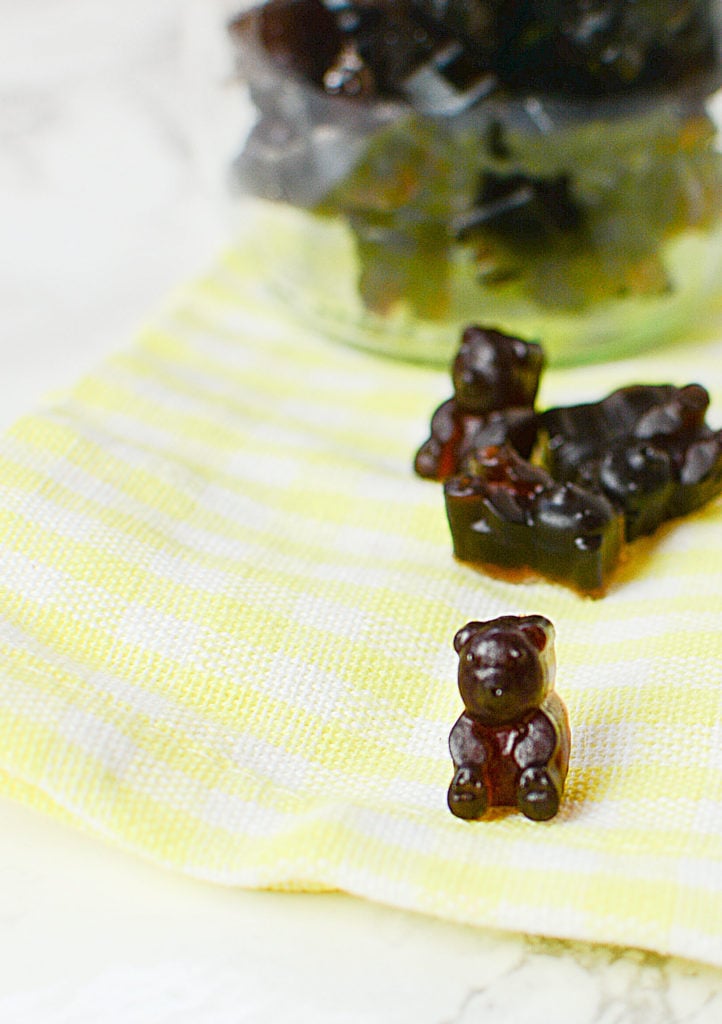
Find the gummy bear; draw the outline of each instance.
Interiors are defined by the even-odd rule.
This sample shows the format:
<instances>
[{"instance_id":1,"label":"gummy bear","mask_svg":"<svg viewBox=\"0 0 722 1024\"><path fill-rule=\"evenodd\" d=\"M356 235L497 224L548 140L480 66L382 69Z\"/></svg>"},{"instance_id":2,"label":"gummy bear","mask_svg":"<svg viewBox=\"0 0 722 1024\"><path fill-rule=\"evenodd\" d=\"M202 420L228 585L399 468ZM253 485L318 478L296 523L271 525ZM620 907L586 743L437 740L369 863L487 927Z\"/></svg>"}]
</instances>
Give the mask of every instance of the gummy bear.
<instances>
[{"instance_id":1,"label":"gummy bear","mask_svg":"<svg viewBox=\"0 0 722 1024\"><path fill-rule=\"evenodd\" d=\"M457 472L465 456L476 448L508 442L525 457L529 455L536 439L537 423L534 405L543 365L541 346L494 330L472 325L464 330L458 352L451 369L455 395L437 409L431 420L431 435L418 451L415 461L416 472L423 477L442 480Z\"/></svg>"},{"instance_id":2,"label":"gummy bear","mask_svg":"<svg viewBox=\"0 0 722 1024\"><path fill-rule=\"evenodd\" d=\"M485 622L471 621L456 633L453 644L459 656L458 683L465 709L450 732L449 747L455 771L448 793L448 806L454 815L466 820L481 819L491 807L516 807L529 819L540 821L552 818L558 811L567 774L571 743L571 735L567 709L553 688L555 675L554 626L543 615L506 616Z\"/></svg>"},{"instance_id":3,"label":"gummy bear","mask_svg":"<svg viewBox=\"0 0 722 1024\"><path fill-rule=\"evenodd\" d=\"M604 494L624 514L626 539L630 541L653 532L666 520L683 515L704 504L722 491L722 431L713 431L704 420L710 397L701 385L693 384L680 388L670 385L635 385L619 389L598 402L547 410L539 416L541 457L556 480L571 481Z\"/></svg>"},{"instance_id":4,"label":"gummy bear","mask_svg":"<svg viewBox=\"0 0 722 1024\"><path fill-rule=\"evenodd\" d=\"M465 472L447 479L444 488L445 503L456 557L492 570L515 574L537 573L569 585L586 594L602 594L617 563L624 539L623 517L604 495L591 492L573 483L556 481L546 470L524 460L509 444L483 448L468 456L464 464Z\"/></svg>"}]
</instances>

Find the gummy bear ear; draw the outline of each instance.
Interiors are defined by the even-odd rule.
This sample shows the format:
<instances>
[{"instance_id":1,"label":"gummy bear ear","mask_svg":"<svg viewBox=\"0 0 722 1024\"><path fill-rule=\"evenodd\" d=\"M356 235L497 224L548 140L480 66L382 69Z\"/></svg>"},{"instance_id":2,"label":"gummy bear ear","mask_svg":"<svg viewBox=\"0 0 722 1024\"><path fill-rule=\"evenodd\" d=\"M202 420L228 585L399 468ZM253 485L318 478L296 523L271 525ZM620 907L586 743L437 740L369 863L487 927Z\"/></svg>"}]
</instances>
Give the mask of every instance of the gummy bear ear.
<instances>
[{"instance_id":1,"label":"gummy bear ear","mask_svg":"<svg viewBox=\"0 0 722 1024\"><path fill-rule=\"evenodd\" d=\"M460 653L461 650L471 637L487 625L487 623L478 621L471 621L461 628L455 635L453 642L456 653Z\"/></svg>"},{"instance_id":2,"label":"gummy bear ear","mask_svg":"<svg viewBox=\"0 0 722 1024\"><path fill-rule=\"evenodd\" d=\"M554 639L554 627L550 620L543 616L539 615L531 615L523 617L519 624L519 629L534 646L540 652L544 651L548 643Z\"/></svg>"}]
</instances>

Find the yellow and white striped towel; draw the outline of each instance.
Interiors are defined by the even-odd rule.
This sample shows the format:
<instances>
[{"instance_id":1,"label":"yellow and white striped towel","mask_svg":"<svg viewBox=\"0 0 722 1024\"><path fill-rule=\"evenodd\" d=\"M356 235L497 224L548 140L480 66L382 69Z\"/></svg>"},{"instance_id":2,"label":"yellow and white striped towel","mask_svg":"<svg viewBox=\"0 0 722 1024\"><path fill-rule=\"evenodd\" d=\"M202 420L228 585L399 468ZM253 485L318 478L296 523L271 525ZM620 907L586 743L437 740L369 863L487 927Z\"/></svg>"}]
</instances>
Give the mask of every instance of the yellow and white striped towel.
<instances>
[{"instance_id":1,"label":"yellow and white striped towel","mask_svg":"<svg viewBox=\"0 0 722 1024\"><path fill-rule=\"evenodd\" d=\"M411 461L435 406L449 394L448 374L365 355L319 338L255 295L237 254L173 301L128 352L102 366L66 396L20 422L0 440L0 790L143 854L196 876L241 886L340 890L460 921L558 936L636 945L722 964L722 503L717 503L635 546L607 598L592 602L544 581L517 586L485 577L452 559L440 486L415 478ZM452 818L444 803L451 772L447 735L460 710L452 635L468 619L529 612L547 614L557 627L558 687L570 710L574 740L565 802L557 819L540 825L515 814L471 825ZM706 383L713 395L712 423L722 422L722 341L702 341L628 362L547 373L540 404L595 397L632 380Z\"/></svg>"}]
</instances>

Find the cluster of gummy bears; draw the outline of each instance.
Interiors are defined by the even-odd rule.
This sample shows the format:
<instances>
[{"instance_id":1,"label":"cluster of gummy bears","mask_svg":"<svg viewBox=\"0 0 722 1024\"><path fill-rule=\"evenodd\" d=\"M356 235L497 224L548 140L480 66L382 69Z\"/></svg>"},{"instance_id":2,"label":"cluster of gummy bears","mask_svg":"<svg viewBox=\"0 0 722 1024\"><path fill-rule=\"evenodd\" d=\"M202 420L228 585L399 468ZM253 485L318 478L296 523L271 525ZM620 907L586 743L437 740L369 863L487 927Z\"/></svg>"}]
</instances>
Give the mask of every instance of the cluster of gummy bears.
<instances>
[{"instance_id":1,"label":"cluster of gummy bears","mask_svg":"<svg viewBox=\"0 0 722 1024\"><path fill-rule=\"evenodd\" d=\"M674 79L711 61L712 48L712 14L708 0L656 0L655 4L636 0L501 0L271 0L264 7L261 23L264 45L276 60L329 92L350 95L405 96L417 105L432 102L436 108L473 102L477 94L500 86L520 90L571 90L593 96Z\"/></svg>"},{"instance_id":2,"label":"cluster of gummy bears","mask_svg":"<svg viewBox=\"0 0 722 1024\"><path fill-rule=\"evenodd\" d=\"M721 30L710 0L268 0L246 4L228 26L236 61L255 114L233 163L229 181L238 192L311 212L323 227L336 220L351 247L355 288L364 308L385 319L402 310L431 323L458 322L457 305L468 292L492 293L506 303L520 296L545 308L577 313L603 300L632 295L664 295L681 287L665 253L669 240L688 230L706 230L719 221L722 169L715 141L718 131L705 104L717 85L717 36Z\"/></svg>"},{"instance_id":3,"label":"cluster of gummy bears","mask_svg":"<svg viewBox=\"0 0 722 1024\"><path fill-rule=\"evenodd\" d=\"M626 542L654 532L663 522L695 510L722 492L722 430L712 430L704 420L710 397L702 385L633 385L617 390L598 402L536 411L534 406L543 364L541 346L488 329L472 325L465 330L452 370L455 395L436 410L431 421L431 435L418 452L414 463L418 475L443 481L446 506L456 557L511 576L530 571L571 586L585 594L603 595Z\"/></svg>"}]
</instances>

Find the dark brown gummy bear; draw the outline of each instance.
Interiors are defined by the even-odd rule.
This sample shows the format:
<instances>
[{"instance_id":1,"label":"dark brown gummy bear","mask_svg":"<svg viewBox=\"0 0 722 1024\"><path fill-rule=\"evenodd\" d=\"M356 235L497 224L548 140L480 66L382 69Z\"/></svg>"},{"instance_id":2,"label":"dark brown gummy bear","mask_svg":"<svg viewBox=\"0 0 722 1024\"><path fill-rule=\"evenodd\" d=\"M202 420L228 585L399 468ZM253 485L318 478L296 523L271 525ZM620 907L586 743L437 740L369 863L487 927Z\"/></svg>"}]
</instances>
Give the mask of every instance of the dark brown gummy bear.
<instances>
[{"instance_id":1,"label":"dark brown gummy bear","mask_svg":"<svg viewBox=\"0 0 722 1024\"><path fill-rule=\"evenodd\" d=\"M697 435L704 426L704 417L710 398L702 386L694 384L683 388L667 385L632 385L618 389L597 402L548 409L539 416L544 438L544 461L552 475L559 479L570 480L576 478L584 465L599 458L618 445L657 440L673 443Z\"/></svg>"},{"instance_id":2,"label":"dark brown gummy bear","mask_svg":"<svg viewBox=\"0 0 722 1024\"><path fill-rule=\"evenodd\" d=\"M557 813L563 793L572 741L567 710L555 690L554 625L542 615L504 616L487 622L469 622L455 635L454 646L459 656L458 683L465 709L452 729L448 741L455 772L446 798L453 815L468 820L480 819L493 807L515 807L532 820L548 820Z\"/></svg>"},{"instance_id":3,"label":"dark brown gummy bear","mask_svg":"<svg viewBox=\"0 0 722 1024\"><path fill-rule=\"evenodd\" d=\"M454 397L460 409L470 413L482 413L519 406L530 407L534 405L544 361L541 345L495 330L471 324L463 331L460 346L452 366Z\"/></svg>"},{"instance_id":4,"label":"dark brown gummy bear","mask_svg":"<svg viewBox=\"0 0 722 1024\"><path fill-rule=\"evenodd\" d=\"M534 405L543 364L541 346L501 332L472 325L463 332L460 347L452 367L454 396L439 407L432 417L430 437L418 451L415 461L415 470L422 477L443 480L457 472L464 458L476 448L508 442L526 458L531 453L536 437L537 425Z\"/></svg>"},{"instance_id":5,"label":"dark brown gummy bear","mask_svg":"<svg viewBox=\"0 0 722 1024\"><path fill-rule=\"evenodd\" d=\"M604 496L584 489L573 483L559 483L544 469L521 458L509 444L481 449L466 459L466 472L447 479L444 486L445 503L456 557L513 580L532 572L566 584L585 594L598 596L604 593L619 557L624 537L621 513Z\"/></svg>"},{"instance_id":6,"label":"dark brown gummy bear","mask_svg":"<svg viewBox=\"0 0 722 1024\"><path fill-rule=\"evenodd\" d=\"M624 514L626 539L630 541L653 532L665 521L688 513L722 492L722 432L709 429L704 419L709 402L708 392L700 385L692 384L682 388L669 385L635 385L619 389L598 402L551 409L540 415L540 448L542 460L555 478L576 483L605 495Z\"/></svg>"}]
</instances>

